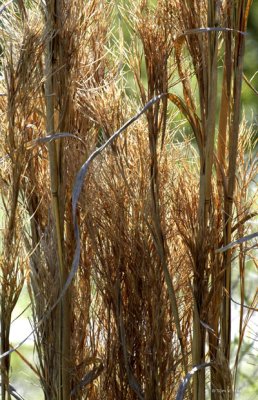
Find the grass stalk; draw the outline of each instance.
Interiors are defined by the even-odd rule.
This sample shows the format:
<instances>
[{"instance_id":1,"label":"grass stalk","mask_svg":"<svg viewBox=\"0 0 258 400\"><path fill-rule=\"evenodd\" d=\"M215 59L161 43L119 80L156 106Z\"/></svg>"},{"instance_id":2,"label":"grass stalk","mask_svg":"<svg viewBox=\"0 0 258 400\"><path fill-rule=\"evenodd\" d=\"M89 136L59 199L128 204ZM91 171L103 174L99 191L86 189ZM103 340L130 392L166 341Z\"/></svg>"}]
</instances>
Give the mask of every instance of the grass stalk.
<instances>
[{"instance_id":1,"label":"grass stalk","mask_svg":"<svg viewBox=\"0 0 258 400\"><path fill-rule=\"evenodd\" d=\"M3 232L1 239L3 248L2 249L0 268L0 275L1 291L0 295L1 317L1 340L0 344L2 354L9 351L10 347L10 334L12 314L14 308L18 300L24 282L20 242L19 225L20 212L18 199L20 194L21 186L21 178L24 168L25 159L22 153L22 142L20 149L16 152L17 143L19 139L17 133L20 126L19 110L17 108L17 78L19 78L15 63L13 57L13 51L11 47L10 53L5 71L5 75L7 86L6 113L6 142L10 157L10 168L6 175L6 180L8 183L8 190L2 194L1 199L6 213L6 217ZM10 399L9 387L11 360L10 354L1 360L1 400Z\"/></svg>"},{"instance_id":2,"label":"grass stalk","mask_svg":"<svg viewBox=\"0 0 258 400\"><path fill-rule=\"evenodd\" d=\"M202 254L202 248L206 237L209 218L209 212L211 204L212 178L212 172L214 161L215 136L216 116L217 87L218 37L216 32L211 32L208 36L208 43L207 82L207 101L206 111L207 109L204 137L204 159L203 166L201 159L199 206L198 214L199 230L197 240L198 250L200 254L197 259L198 260L196 265L197 275L194 279L195 304L193 318L193 364L198 365L205 362L205 332L200 323L200 314L203 306L202 302L203 282L205 271L207 264L207 259L208 255ZM194 389L193 394L195 399L205 398L205 369L202 369L194 375ZM208 7L208 26L215 26L216 18L216 2L211 2Z\"/></svg>"},{"instance_id":3,"label":"grass stalk","mask_svg":"<svg viewBox=\"0 0 258 400\"><path fill-rule=\"evenodd\" d=\"M54 21L56 14L56 1L50 1L47 5L47 14L46 31L49 36L47 44L46 57L46 80L45 85L46 107L46 126L47 134L51 135L55 133L55 125L54 121L55 111L56 94L54 93L53 76L54 72L53 59L57 57L54 46L56 36ZM55 224L57 247L60 281L60 291L64 280L64 278L63 235L60 217L60 201L59 197L60 171L60 166L58 160L56 141L52 141L48 145L50 176L52 203L52 207ZM58 334L56 335L57 353L55 354L59 354L58 373L58 377L59 381L58 386L59 390L58 395L58 400L64 400L63 394L64 376L64 360L63 337L64 328L63 323L63 300L57 308L58 330Z\"/></svg>"},{"instance_id":4,"label":"grass stalk","mask_svg":"<svg viewBox=\"0 0 258 400\"><path fill-rule=\"evenodd\" d=\"M246 156L254 135L241 120L241 90L246 24L252 1L248 0L232 1L207 0L111 2L75 0L9 1L1 9L1 53L0 68L4 71L0 86L1 133L0 140L0 184L4 216L0 265L1 301L1 352L8 357L1 357L1 400L10 400L10 353L17 348L9 343L12 314L23 284L25 268L35 327L35 347L38 357L36 369L20 353L20 359L35 372L40 381L45 399L162 400L189 398L205 400L208 392L212 400L232 400L238 377L245 333L252 313L257 310L257 295L251 303L246 300L246 261L254 256L248 242L258 235L251 233L249 222L256 214L248 187L257 172L257 162ZM238 261L240 278L239 290L240 298L239 338L232 381L231 374L231 301L235 299L235 292L231 293L233 256Z\"/></svg>"},{"instance_id":5,"label":"grass stalk","mask_svg":"<svg viewBox=\"0 0 258 400\"><path fill-rule=\"evenodd\" d=\"M233 107L234 111L230 128L229 140L228 173L227 171L228 181L227 192L225 198L225 228L226 244L231 243L232 233L233 203L235 187L236 168L239 137L239 132L241 108L241 93L243 74L243 62L245 37L241 34L237 34L235 41L234 64L233 70L234 74L233 93ZM231 248L226 252L225 259L225 270L224 285L229 296L224 297L223 306L222 329L222 337L223 349L226 360L230 360L231 326L231 306L230 302L231 294ZM247 15L245 14L241 18L241 8L245 6L243 4L238 10L236 18L239 25L237 26L240 31L245 32Z\"/></svg>"}]
</instances>

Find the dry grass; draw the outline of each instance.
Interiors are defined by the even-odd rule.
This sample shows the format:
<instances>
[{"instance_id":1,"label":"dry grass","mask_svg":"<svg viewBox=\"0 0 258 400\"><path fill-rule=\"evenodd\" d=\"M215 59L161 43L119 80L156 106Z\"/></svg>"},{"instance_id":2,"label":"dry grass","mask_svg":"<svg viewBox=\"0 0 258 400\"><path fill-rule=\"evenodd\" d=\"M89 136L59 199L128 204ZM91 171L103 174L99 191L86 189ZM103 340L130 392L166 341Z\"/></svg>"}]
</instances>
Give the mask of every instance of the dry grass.
<instances>
[{"instance_id":1,"label":"dry grass","mask_svg":"<svg viewBox=\"0 0 258 400\"><path fill-rule=\"evenodd\" d=\"M35 347L38 357L37 369L45 399L85 399L150 400L180 398L182 389L188 399L205 399L206 377L210 379L210 398L215 399L223 390L223 399L233 399L239 358L244 335L252 310L245 316L245 294L246 257L254 257L249 242L242 242L235 252L228 244L249 232L249 220L255 216L254 198L249 195L250 184L257 176L257 162L251 158L254 134L245 121L240 125L240 102L245 29L251 2L207 1L135 1L133 5L94 0L86 4L82 0L68 1L47 0L44 4L40 2L9 4L2 12L3 79L1 85L0 109L2 113L0 147L2 167L0 177L5 226L1 234L1 353L8 352L12 310L18 299L25 277L33 306ZM111 138L113 133L157 95L161 98L147 107L145 113L93 160L88 170L74 215L72 209L72 196L77 173L93 151ZM231 267L234 260L239 265L241 310L239 325L239 340L234 369L230 370L231 292ZM9 399L10 355L1 359L1 400ZM73 223L77 217L81 247L77 272L68 290L63 291L74 265L77 233ZM192 381L178 391L183 377L195 366L199 366ZM185 119L192 133L182 133L178 113ZM218 84L218 66L224 66L222 85ZM124 45L123 28L130 32L129 44ZM128 76L134 77L134 90L128 90ZM59 133L55 140L32 141ZM257 308L257 295L250 304ZM118 16L124 25L115 26ZM218 111L217 101L221 96L221 106ZM217 250L228 245L225 251Z\"/></svg>"}]
</instances>

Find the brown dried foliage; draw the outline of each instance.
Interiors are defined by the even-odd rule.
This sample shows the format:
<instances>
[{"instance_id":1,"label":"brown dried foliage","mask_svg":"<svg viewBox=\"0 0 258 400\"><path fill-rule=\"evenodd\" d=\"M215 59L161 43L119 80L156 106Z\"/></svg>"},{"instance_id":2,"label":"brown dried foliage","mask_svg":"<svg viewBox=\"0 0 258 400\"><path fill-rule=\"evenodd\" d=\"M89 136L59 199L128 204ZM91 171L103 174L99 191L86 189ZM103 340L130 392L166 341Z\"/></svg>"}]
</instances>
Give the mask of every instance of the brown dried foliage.
<instances>
[{"instance_id":1,"label":"brown dried foliage","mask_svg":"<svg viewBox=\"0 0 258 400\"><path fill-rule=\"evenodd\" d=\"M211 389L230 390L225 398L230 399L233 386L229 364L230 349L225 345L231 326L223 326L223 316L228 315L229 282L225 273L232 264L232 252L218 253L220 247L248 233L248 222L255 214L253 207L254 200L247 192L257 172L257 161L247 161L246 154L253 136L243 122L240 139L236 136L238 156L233 164L232 136L239 112L236 98L240 89L237 84L240 39L236 32L200 30L211 23L232 29L244 30L250 2L239 2L233 19L228 6L231 2L212 1L208 7L206 1L159 1L154 5L147 1L136 1L133 5L114 7L113 3L97 0L91 2L47 0L40 10L38 1L31 9L25 9L22 1L4 11L3 26L4 79L1 83L0 107L2 112L0 146L2 168L0 185L5 216L1 252L1 353L8 351L11 317L26 276L27 287L32 301L35 330L35 347L38 357L37 369L45 399L87 399L150 400L176 398L181 379L195 365L211 361ZM94 149L102 144L151 97L171 92L149 108L144 117L133 125L93 162L83 187L77 211L80 229L81 249L79 269L68 292L57 307L49 314L69 273L75 249L71 202L73 183L77 172ZM244 319L246 255L252 256L248 245L242 244L235 255L239 265L241 310L239 327L240 337L234 371L236 381L238 360L249 315ZM221 107L219 123L215 124L218 56L220 50L225 59L222 93L227 100L227 111ZM130 31L130 46L121 50L122 29L112 31L112 22L118 11ZM203 369L196 374L193 385L188 387L187 398L199 399L204 390L205 373ZM81 142L69 137L56 140L48 145L32 145L34 139L61 132L73 133ZM8 399L10 361L8 356L2 359L2 400ZM190 124L194 139L182 135L181 142L177 140L181 126L173 107L177 108ZM127 68L133 76L135 95L126 88ZM173 87L180 84L183 96L179 97ZM53 173L57 181L57 191L53 191ZM198 95L192 77L197 81ZM256 308L257 296L251 306Z\"/></svg>"}]
</instances>

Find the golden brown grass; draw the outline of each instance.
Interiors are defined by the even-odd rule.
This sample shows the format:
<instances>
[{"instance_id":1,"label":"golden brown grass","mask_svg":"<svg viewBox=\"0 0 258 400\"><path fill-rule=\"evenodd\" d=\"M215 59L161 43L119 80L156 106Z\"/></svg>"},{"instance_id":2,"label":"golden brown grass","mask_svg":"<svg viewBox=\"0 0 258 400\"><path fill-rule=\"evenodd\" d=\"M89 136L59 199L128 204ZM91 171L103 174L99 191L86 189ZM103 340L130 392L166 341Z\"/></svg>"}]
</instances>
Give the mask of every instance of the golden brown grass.
<instances>
[{"instance_id":1,"label":"golden brown grass","mask_svg":"<svg viewBox=\"0 0 258 400\"><path fill-rule=\"evenodd\" d=\"M249 242L243 242L234 250L229 243L249 233L248 221L256 215L248 189L257 172L257 162L251 159L254 134L245 121L240 125L240 100L246 24L251 1L210 1L136 1L133 5L122 2L47 0L44 4L40 2L8 4L2 13L3 78L1 85L0 107L2 112L0 150L5 169L1 169L1 192L5 215L1 241L1 353L8 353L12 310L18 300L25 278L33 306L35 349L38 356L37 370L45 399L167 400L174 398L205 399L206 379L209 375L209 398L233 399L240 351L248 321L258 302L255 296L245 318L245 265L247 255L253 257ZM230 370L231 326L231 280L233 257L239 266L241 309L239 327L239 340L234 369ZM10 354L1 359L1 399L9 399ZM161 96L147 106L143 116L128 127L104 150L100 147L128 120L156 96ZM86 170L82 166L96 148L101 150ZM218 69L223 62L223 83L218 86ZM178 113L187 121L188 133L183 132ZM134 90L127 90L127 76L134 77ZM130 40L123 46L123 28L129 30ZM81 191L73 183L86 174ZM80 235L80 254L77 262L78 248L76 220ZM191 382L189 373L195 365L197 369ZM124 25L117 27L114 22L118 16ZM45 142L37 140L49 135Z\"/></svg>"}]
</instances>

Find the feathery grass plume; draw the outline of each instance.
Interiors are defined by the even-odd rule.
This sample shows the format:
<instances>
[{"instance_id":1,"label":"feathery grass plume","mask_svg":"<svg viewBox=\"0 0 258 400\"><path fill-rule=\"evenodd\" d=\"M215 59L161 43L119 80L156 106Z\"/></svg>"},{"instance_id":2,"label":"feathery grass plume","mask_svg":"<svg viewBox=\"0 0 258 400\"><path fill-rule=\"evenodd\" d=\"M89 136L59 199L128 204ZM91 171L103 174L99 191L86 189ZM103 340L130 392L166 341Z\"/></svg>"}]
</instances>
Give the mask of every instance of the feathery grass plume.
<instances>
[{"instance_id":1,"label":"feathery grass plume","mask_svg":"<svg viewBox=\"0 0 258 400\"><path fill-rule=\"evenodd\" d=\"M26 155L26 172L23 176L22 185L22 197L30 217L30 226L24 230L24 241L30 256L30 292L33 303L33 314L35 323L42 321L36 331L35 343L39 358L38 370L45 398L69 398L74 386L79 386L85 374L85 366L95 364L94 351L87 350L89 343L81 342L80 336L89 337L91 328L88 315L90 304L90 266L87 253L82 254L82 264L86 269L81 272L79 280L74 287L74 291L71 301L69 293L62 305L63 312L60 316L60 308L52 312L51 317L42 322L45 313L56 300L60 289L60 276L58 265L63 264L65 268L71 264L74 249L72 220L70 209L71 187L74 176L85 156L84 151L76 146L61 145L54 142L49 145L52 156L52 190L54 197L53 206L57 211L49 210L51 195L49 188L50 183L46 149L34 147L29 155L19 144L11 146L16 155ZM76 3L64 2L47 2L41 10L42 14L38 13L37 3L22 21L18 13L8 15L4 32L9 40L24 38L20 59L17 47L13 56L18 57L19 72L23 80L18 81L20 86L19 109L23 106L25 94L27 99L26 107L20 115L26 119L26 136L21 136L25 142L32 143L32 138L63 130L77 133L87 144L85 149L92 149L97 141L97 135L91 136L89 130L92 124L77 108L73 100L76 94L78 81L81 76L88 79L94 71L96 79L100 79L104 69L103 56L110 6L103 7L102 1L95 1L85 6L84 2L77 1ZM21 27L21 35L11 30L9 25L12 20L12 25ZM68 270L63 270L61 278L61 287L66 279ZM88 380L81 386L90 385L93 379ZM44 48L48 48L45 59L43 55ZM47 114L45 119L45 113L44 96L46 103ZM84 292L86 287L88 290L86 302ZM82 319L82 309L86 317ZM43 23L48 25L43 30ZM100 38L97 46L96 37ZM11 97L11 90L6 94ZM95 68L98 63L97 74ZM14 113L14 108L9 111ZM58 194L59 200L55 201ZM20 188L14 183L14 187ZM75 353L70 355L71 350ZM60 178L59 184L56 180Z\"/></svg>"},{"instance_id":2,"label":"feathery grass plume","mask_svg":"<svg viewBox=\"0 0 258 400\"><path fill-rule=\"evenodd\" d=\"M71 192L74 179L79 168L99 143L99 130L91 119L91 115L82 108L78 101L82 88L83 82L88 82L92 91L102 86L108 66L107 52L106 48L109 40L109 29L112 5L99 0L89 3L86 7L82 1L82 6L74 4L74 17L77 9L81 9L81 25L78 29L75 44L74 63L71 76L71 83L75 83L74 91L71 97L74 113L70 123L70 130L76 129L76 134L83 142L85 146L79 146L75 141L65 147L64 159L66 164L66 181L67 195L65 233L65 245L68 265L72 264L74 245L73 223L71 209ZM103 371L102 361L99 357L98 350L101 340L99 333L100 329L94 321L98 318L102 321L98 314L103 312L98 306L98 301L94 302L93 294L94 288L91 275L92 265L92 250L89 240L85 221L86 215L83 195L86 195L83 189L82 201L77 214L80 221L81 240L84 244L80 258L80 267L79 272L72 287L71 302L72 309L70 333L73 339L71 343L72 361L71 373L73 398L95 398L96 388L95 382ZM76 18L74 18L74 28L76 25Z\"/></svg>"},{"instance_id":3,"label":"feathery grass plume","mask_svg":"<svg viewBox=\"0 0 258 400\"><path fill-rule=\"evenodd\" d=\"M219 205L218 217L223 216L223 240L224 244L231 242L235 178L240 112L240 100L244 46L244 34L251 2L226 2L212 1L208 3L204 2L192 2L185 1L175 4L174 11L183 32L175 38L175 57L178 64L178 69L182 82L185 103L193 117L194 124L192 126L195 135L200 157L199 203L198 210L198 227L195 237L193 290L194 300L193 363L198 365L205 362L205 334L206 328L201 324L203 311L209 306L213 311L212 329L214 333L209 332L211 358L223 363L222 375L217 367L212 367L211 386L215 391L211 398L216 398L216 390L226 390L226 398L232 398L232 389L230 381L229 361L230 353L230 300L224 296L222 314L221 309L222 286L218 276L224 275L224 285L229 294L231 285L231 251L227 252L222 259L214 255L214 248L217 242L218 234L214 237L214 242L206 245L210 230L214 224L213 211ZM216 147L215 128L216 124L217 76L219 51L224 48L218 44L222 39L225 43L224 72L218 142ZM194 96L185 68L182 63L181 56L185 44L190 56L197 82L199 99ZM194 398L205 398L205 370L203 369L194 375ZM217 167L218 185L217 189L212 175L213 168ZM208 271L212 271L212 284L210 288L206 276ZM220 347L218 338L219 324L222 330ZM219 198L215 201L214 196L219 190ZM222 29L221 34L212 29ZM196 115L196 109L200 114L199 119ZM222 229L217 227L217 234Z\"/></svg>"},{"instance_id":4,"label":"feathery grass plume","mask_svg":"<svg viewBox=\"0 0 258 400\"><path fill-rule=\"evenodd\" d=\"M86 75L94 63L98 63L100 70L102 61L94 38L105 29L109 7L102 8L102 2L94 1L87 5L79 0L73 3L48 1L42 10L45 30L42 34L46 50L43 61L45 78L41 77L45 85L46 123L41 125L42 133L46 130L50 134L62 131L74 132L81 138L90 150L94 145L93 139L88 133L91 126L90 120L79 112L74 101L80 77ZM36 323L42 319L46 310L55 302L68 274L72 259L74 246L73 239L73 228L70 208L71 202L71 189L74 176L85 156L84 149L63 141L49 143L51 188L52 194L52 209L49 214L50 193L47 184L49 182L45 149L43 149L43 162L33 161L29 172L32 192L27 201L31 219L31 230L34 234L32 243L27 237L27 245L36 250L32 252L31 263L38 268L32 268L32 294L34 301L34 317ZM89 336L90 278L90 266L87 253L81 261L85 269L81 271L71 293L67 293L58 309L54 310L50 318L45 320L36 331L36 346L40 360L39 371L46 398L69 398L71 393L84 377L86 366L94 362L94 357L88 349L88 344L79 338ZM41 113L45 115L44 105L41 105ZM35 181L35 172L41 179ZM103 45L106 38L105 34L102 34ZM74 390L77 397L81 391ZM87 288L86 299L84 292ZM96 19L98 15L99 24Z\"/></svg>"},{"instance_id":5,"label":"feathery grass plume","mask_svg":"<svg viewBox=\"0 0 258 400\"><path fill-rule=\"evenodd\" d=\"M39 84L35 79L35 67L37 63L37 56L32 54L36 43L37 50L41 48L39 29L31 29L27 26L23 26L20 14L14 6L5 10L1 20L1 44L5 54L3 63L4 79L1 83L1 90L4 95L1 100L2 121L1 122L2 142L1 150L5 155L6 168L1 168L1 194L5 225L3 231L1 255L1 354L10 349L9 337L12 312L18 300L24 281L25 253L22 245L24 222L24 214L20 203L23 189L26 184L25 178L29 160L28 155L24 150L24 145L31 134L32 129L30 127L33 117L32 99L39 93ZM10 355L1 360L1 399L10 398L9 387Z\"/></svg>"},{"instance_id":6,"label":"feathery grass plume","mask_svg":"<svg viewBox=\"0 0 258 400\"><path fill-rule=\"evenodd\" d=\"M176 382L179 383L181 363L178 359L178 346L175 328L169 309L169 300L165 290L164 278L150 228L151 216L148 182L145 177L148 172L149 156L148 143L145 138L146 132L146 123L138 123L126 138L117 143L116 150L103 155L89 177L87 200L88 206L87 225L93 244L94 267L93 272L96 283L96 288L100 290L107 315L108 325L103 326L104 349L108 349L102 356L107 367L106 372L101 378L102 384L101 388L108 398L134 398L133 391L138 398L168 397L172 393L176 394ZM168 162L164 156L164 173ZM168 190L164 190L164 196L168 194ZM175 371L172 375L165 371Z\"/></svg>"},{"instance_id":7,"label":"feathery grass plume","mask_svg":"<svg viewBox=\"0 0 258 400\"><path fill-rule=\"evenodd\" d=\"M179 383L181 367L177 355L178 345L173 322L169 310L169 303L164 286L164 279L159 255L153 235L153 208L150 194L149 165L151 161L147 137L152 135L148 131L146 123L138 124L125 138L118 141L107 154L101 157L88 179L87 202L88 206L87 221L88 230L92 239L94 263L93 274L96 284L96 288L100 291L107 323L103 327L104 349L108 349L103 355L105 370L101 377L100 393L105 393L106 398L155 398L167 397L176 391L176 383ZM123 122L124 114L132 113L125 93L111 75L103 83L99 89L92 89L90 80L83 84L78 99L81 109L85 108L85 115L89 115L101 132L100 140L109 137L112 131ZM149 95L144 97L143 102L155 95L167 91L166 69L161 61L165 71L158 88L153 86L159 85L152 75L150 79L152 86ZM149 23L146 28L151 35L154 28L154 24ZM168 172L167 160L164 155L164 175ZM175 370L175 374L161 373L161 371ZM160 63L154 75L158 79ZM170 334L173 347L168 346ZM156 68L154 61L150 59L152 66ZM165 113L161 117L165 125ZM157 50L155 60L159 58ZM156 136L160 129L156 127ZM144 21L141 27L144 31ZM165 212L163 216L165 222L166 218ZM160 191L163 193L162 184Z\"/></svg>"},{"instance_id":8,"label":"feathery grass plume","mask_svg":"<svg viewBox=\"0 0 258 400\"><path fill-rule=\"evenodd\" d=\"M140 37L143 48L147 80L147 94L141 84L139 87L141 93L142 101L148 100L155 95L168 92L169 79L168 66L168 60L172 52L173 38L174 31L171 28L171 21L169 17L167 2L159 1L155 9L148 5L148 2L140 2L140 8L135 10L135 17L136 33ZM155 246L159 256L169 296L171 308L176 326L177 333L180 344L185 374L187 370L186 350L184 344L180 323L179 313L174 285L170 274L168 262L169 252L163 230L165 221L162 221L162 216L161 211L163 207L161 202L159 193L160 189L159 156L159 143L163 144L166 131L167 109L167 101L165 97L161 108L160 104L156 104L154 108L147 112L149 146L151 161L149 172L150 197L152 212L152 216L151 229ZM137 71L136 76L137 83L140 81L137 78L141 75L141 71Z\"/></svg>"},{"instance_id":9,"label":"feathery grass plume","mask_svg":"<svg viewBox=\"0 0 258 400\"><path fill-rule=\"evenodd\" d=\"M8 351L11 315L24 281L24 265L29 260L27 284L31 298L35 331L35 347L38 358L37 370L45 399L167 400L173 398L205 399L206 393L213 399L232 399L241 368L240 357L251 316L257 305L257 294L246 304L246 264L249 257L257 263L250 243L242 238L251 232L250 221L255 215L255 200L249 192L250 184L257 174L257 161L247 157L253 134L245 122L239 127L244 34L251 1L167 0L124 2L50 0L36 1L8 2L0 9L4 74L1 83L0 108L2 112L0 143L1 165L0 181L5 224L2 232L1 265L1 351ZM136 111L157 95L146 113L100 153L89 168L76 209L81 245L79 267L71 285L56 308L48 312L59 297L69 275L76 247L71 205L74 180L84 161L132 116L139 115ZM234 368L230 369L230 332L231 274L239 268L239 335ZM2 399L8 399L10 356L2 360ZM189 126L185 134L180 114ZM133 76L132 88L127 85Z\"/></svg>"},{"instance_id":10,"label":"feathery grass plume","mask_svg":"<svg viewBox=\"0 0 258 400\"><path fill-rule=\"evenodd\" d=\"M47 226L49 194L47 188L48 179L46 158L47 154L44 150L33 149L30 154L26 150L26 143L44 134L44 122L43 117L45 113L42 88L43 76L43 65L42 60L45 40L42 23L36 9L32 9L25 22L17 12L7 16L4 22L3 30L6 36L6 41L11 44L10 60L16 63L10 67L12 82L8 76L8 68L6 73L7 93L8 100L12 95L12 89L15 94L8 117L11 121L11 125L16 133L9 145L16 157L22 155L23 159L21 164L23 168L20 186L14 180L11 184L20 189L20 195L30 217L30 226L25 226L22 233L27 252L30 256L30 283L35 296L35 305L34 314L36 320L44 314L47 305L52 296L51 290L56 291L53 283L57 282L57 278L55 268L50 268L55 258L53 235L49 228L49 236L50 244L48 243L43 251L47 251L48 259L45 260L38 246L42 235ZM54 325L48 324L42 328L42 335L36 338L36 347L40 348L39 356L40 366L44 365L46 359L50 372L47 383L41 378L41 382L46 396L50 393L50 398L56 397L56 388L53 381L50 377L55 374L57 369L54 362L53 352L54 332L56 331L55 322L51 321ZM8 48L5 46L5 57L8 61ZM44 351L44 344L46 350L46 342L48 351ZM15 166L19 165L16 159ZM14 42L15 37L18 43ZM15 30L10 29L15 26Z\"/></svg>"}]
</instances>

